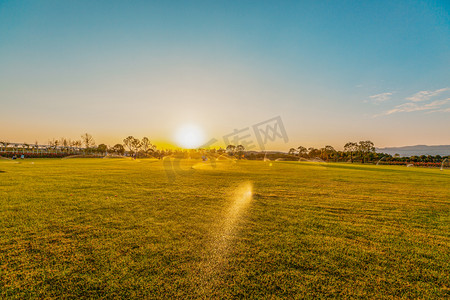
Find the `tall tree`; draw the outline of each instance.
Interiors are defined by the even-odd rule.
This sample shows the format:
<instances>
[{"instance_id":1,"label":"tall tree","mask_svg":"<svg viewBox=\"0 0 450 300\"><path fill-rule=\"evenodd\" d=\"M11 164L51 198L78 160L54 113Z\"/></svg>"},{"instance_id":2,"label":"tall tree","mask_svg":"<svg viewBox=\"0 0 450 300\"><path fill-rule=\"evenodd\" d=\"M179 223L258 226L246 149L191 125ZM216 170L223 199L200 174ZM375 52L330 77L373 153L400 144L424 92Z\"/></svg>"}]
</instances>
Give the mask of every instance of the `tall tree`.
<instances>
[{"instance_id":1,"label":"tall tree","mask_svg":"<svg viewBox=\"0 0 450 300\"><path fill-rule=\"evenodd\" d=\"M63 147L63 151L68 151L69 145L70 145L69 140L63 137L61 139L60 137L59 144Z\"/></svg>"},{"instance_id":2,"label":"tall tree","mask_svg":"<svg viewBox=\"0 0 450 300\"><path fill-rule=\"evenodd\" d=\"M237 145L236 148L235 148L238 155L238 158L241 159L244 155L245 147L242 145Z\"/></svg>"},{"instance_id":3,"label":"tall tree","mask_svg":"<svg viewBox=\"0 0 450 300\"><path fill-rule=\"evenodd\" d=\"M324 147L324 151L327 161L328 161L330 157L334 157L334 156L336 152L335 148L329 145L327 145Z\"/></svg>"},{"instance_id":4,"label":"tall tree","mask_svg":"<svg viewBox=\"0 0 450 300\"><path fill-rule=\"evenodd\" d=\"M5 152L7 151L7 148L10 143L7 141L0 141L0 143L3 147Z\"/></svg>"},{"instance_id":5,"label":"tall tree","mask_svg":"<svg viewBox=\"0 0 450 300\"><path fill-rule=\"evenodd\" d=\"M105 155L108 150L108 146L105 144L101 144L97 146L97 151L100 153L104 153L105 153Z\"/></svg>"},{"instance_id":6,"label":"tall tree","mask_svg":"<svg viewBox=\"0 0 450 300\"><path fill-rule=\"evenodd\" d=\"M75 148L76 147L77 147L77 151L79 154L80 149L82 146L82 141L80 140L76 140L78 141L74 141Z\"/></svg>"},{"instance_id":7,"label":"tall tree","mask_svg":"<svg viewBox=\"0 0 450 300\"><path fill-rule=\"evenodd\" d=\"M358 144L354 142L349 142L344 145L344 150L345 152L350 154L351 162L351 163L355 162L353 160L353 154L358 151Z\"/></svg>"},{"instance_id":8,"label":"tall tree","mask_svg":"<svg viewBox=\"0 0 450 300\"><path fill-rule=\"evenodd\" d=\"M131 145L133 149L135 156L134 154L135 160L137 156L140 149L141 149L142 145L141 141L139 139L135 138L131 140Z\"/></svg>"},{"instance_id":9,"label":"tall tree","mask_svg":"<svg viewBox=\"0 0 450 300\"><path fill-rule=\"evenodd\" d=\"M53 138L51 141L50 139L48 143L51 149L54 149L55 152L57 152L57 149L59 145L59 141Z\"/></svg>"},{"instance_id":10,"label":"tall tree","mask_svg":"<svg viewBox=\"0 0 450 300\"><path fill-rule=\"evenodd\" d=\"M308 151L306 147L300 146L298 148L297 146L298 153L300 157L302 157L306 155L307 155Z\"/></svg>"},{"instance_id":11,"label":"tall tree","mask_svg":"<svg viewBox=\"0 0 450 300\"><path fill-rule=\"evenodd\" d=\"M365 141L360 141L358 144L359 150L363 158L363 161L361 162L365 163L366 162L366 158L369 153L374 153L375 151L374 143L369 140Z\"/></svg>"},{"instance_id":12,"label":"tall tree","mask_svg":"<svg viewBox=\"0 0 450 300\"><path fill-rule=\"evenodd\" d=\"M95 145L95 142L91 134L86 133L81 136L83 144L85 145L85 152L88 152L89 149Z\"/></svg>"},{"instance_id":13,"label":"tall tree","mask_svg":"<svg viewBox=\"0 0 450 300\"><path fill-rule=\"evenodd\" d=\"M289 152L287 153L290 155L294 155L295 156L297 152L298 151L294 148L290 148Z\"/></svg>"},{"instance_id":14,"label":"tall tree","mask_svg":"<svg viewBox=\"0 0 450 300\"><path fill-rule=\"evenodd\" d=\"M226 150L230 155L233 155L236 148L236 146L229 144L231 145L227 145Z\"/></svg>"},{"instance_id":15,"label":"tall tree","mask_svg":"<svg viewBox=\"0 0 450 300\"><path fill-rule=\"evenodd\" d=\"M118 154L123 155L125 151L125 149L122 144L116 144L116 146L115 144L111 150Z\"/></svg>"},{"instance_id":16,"label":"tall tree","mask_svg":"<svg viewBox=\"0 0 450 300\"><path fill-rule=\"evenodd\" d=\"M314 158L315 157L320 156L321 152L321 151L313 147L309 147L311 148L308 148L308 155L310 158Z\"/></svg>"},{"instance_id":17,"label":"tall tree","mask_svg":"<svg viewBox=\"0 0 450 300\"><path fill-rule=\"evenodd\" d=\"M129 136L123 140L124 145L128 148L128 151L133 151L132 141L135 139L133 136Z\"/></svg>"},{"instance_id":18,"label":"tall tree","mask_svg":"<svg viewBox=\"0 0 450 300\"><path fill-rule=\"evenodd\" d=\"M150 141L147 137L143 137L145 138L142 138L141 144L143 152L148 153L150 151L154 151L155 147Z\"/></svg>"}]
</instances>

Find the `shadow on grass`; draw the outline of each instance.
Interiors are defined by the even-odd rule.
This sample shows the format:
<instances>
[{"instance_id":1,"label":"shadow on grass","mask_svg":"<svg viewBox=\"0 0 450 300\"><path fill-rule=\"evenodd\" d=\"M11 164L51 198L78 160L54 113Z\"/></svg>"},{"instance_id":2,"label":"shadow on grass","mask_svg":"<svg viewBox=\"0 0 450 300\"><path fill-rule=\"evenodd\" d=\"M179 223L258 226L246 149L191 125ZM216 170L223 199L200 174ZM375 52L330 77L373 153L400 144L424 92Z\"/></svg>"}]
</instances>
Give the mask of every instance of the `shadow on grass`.
<instances>
[{"instance_id":1,"label":"shadow on grass","mask_svg":"<svg viewBox=\"0 0 450 300\"><path fill-rule=\"evenodd\" d=\"M409 173L414 170L420 171L427 170L432 170L428 168L416 167L413 169L407 168L405 165L402 169L401 166L389 166L390 168L384 168L384 166L378 166L369 164L366 166L359 164L346 165L329 163L327 166L328 168L341 169L346 169L357 170L377 172L390 173L403 173L407 172ZM429 176L447 176L449 175L439 172L427 172L426 175ZM437 167L433 170L439 170Z\"/></svg>"},{"instance_id":2,"label":"shadow on grass","mask_svg":"<svg viewBox=\"0 0 450 300\"><path fill-rule=\"evenodd\" d=\"M341 163L330 162L326 163L318 163L314 165L331 169L340 169L355 170L376 172L389 173L398 173L398 174L407 172L410 173L413 169L420 170L431 170L430 168L420 167L415 167L414 169L408 168L405 166L397 166L393 165L385 166L386 165L377 166L373 164L361 164L357 163L353 164L347 164ZM426 172L427 176L442 176L446 177L448 174L440 172ZM287 164L300 164L295 161L289 161L287 162L280 162ZM438 170L438 168L434 168L434 170ZM313 165L315 164L308 164Z\"/></svg>"},{"instance_id":3,"label":"shadow on grass","mask_svg":"<svg viewBox=\"0 0 450 300\"><path fill-rule=\"evenodd\" d=\"M327 166L331 168L342 169L361 170L368 171L383 172L394 173L403 172L407 169L406 168L405 166L405 170L395 169L384 168L380 167L381 168L375 168L375 165L367 165L367 166L356 164L349 165L337 164L333 164L331 163Z\"/></svg>"}]
</instances>

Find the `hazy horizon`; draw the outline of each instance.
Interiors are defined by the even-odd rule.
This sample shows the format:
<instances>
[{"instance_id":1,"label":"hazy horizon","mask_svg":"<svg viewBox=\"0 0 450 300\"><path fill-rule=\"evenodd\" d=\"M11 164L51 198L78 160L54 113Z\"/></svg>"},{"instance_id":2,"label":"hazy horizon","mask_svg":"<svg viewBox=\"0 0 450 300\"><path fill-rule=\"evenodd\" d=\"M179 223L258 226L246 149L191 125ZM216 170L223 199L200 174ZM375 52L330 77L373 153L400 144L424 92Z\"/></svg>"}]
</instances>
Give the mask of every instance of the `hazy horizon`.
<instances>
[{"instance_id":1,"label":"hazy horizon","mask_svg":"<svg viewBox=\"0 0 450 300\"><path fill-rule=\"evenodd\" d=\"M201 128L204 142L214 137L223 144L222 136L277 116L281 117L289 139L289 143L279 140L270 147L282 151L301 145L316 148L331 145L340 150L347 141L372 140L378 148L414 145L450 145L450 58L450 3L445 1L318 2L312 1L279 3L268 1L210 2L204 1L182 2L109 2L1 1L0 6L0 138L11 142L46 143L49 139L62 137L77 139L85 132L91 133L97 143L114 144L131 135L140 138L146 136L156 145L179 145L176 132L190 124Z\"/></svg>"}]
</instances>

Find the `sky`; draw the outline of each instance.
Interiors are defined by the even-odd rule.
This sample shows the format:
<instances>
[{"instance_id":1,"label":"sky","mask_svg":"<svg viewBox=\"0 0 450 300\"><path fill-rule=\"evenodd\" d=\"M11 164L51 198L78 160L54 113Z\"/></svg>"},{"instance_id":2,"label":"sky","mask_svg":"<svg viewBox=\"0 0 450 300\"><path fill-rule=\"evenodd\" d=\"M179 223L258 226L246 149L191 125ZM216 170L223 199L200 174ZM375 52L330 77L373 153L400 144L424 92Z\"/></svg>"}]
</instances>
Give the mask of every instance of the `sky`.
<instances>
[{"instance_id":1,"label":"sky","mask_svg":"<svg viewBox=\"0 0 450 300\"><path fill-rule=\"evenodd\" d=\"M217 146L225 143L223 137L237 130L247 131L255 145L255 133L252 126L279 116L285 129L287 139L276 136L265 147L275 150L287 150L292 147L321 147L331 145L340 150L347 141L371 140L378 147L426 144L431 145L450 144L450 1L44 1L0 1L0 140L45 144L49 139L64 137L77 140L85 132L92 134L96 142L114 145L130 135L140 138L146 136L154 143L162 146L177 145L177 137L185 128L198 127L206 141L215 137Z\"/></svg>"}]
</instances>

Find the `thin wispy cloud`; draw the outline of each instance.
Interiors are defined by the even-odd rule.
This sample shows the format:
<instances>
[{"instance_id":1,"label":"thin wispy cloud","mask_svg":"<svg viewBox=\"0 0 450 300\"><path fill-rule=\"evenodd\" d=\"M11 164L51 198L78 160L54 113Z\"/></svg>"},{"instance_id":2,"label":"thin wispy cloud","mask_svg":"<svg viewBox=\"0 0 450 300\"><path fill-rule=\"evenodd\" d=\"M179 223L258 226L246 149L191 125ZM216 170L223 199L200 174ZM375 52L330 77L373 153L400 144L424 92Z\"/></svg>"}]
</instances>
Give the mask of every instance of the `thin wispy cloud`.
<instances>
[{"instance_id":1,"label":"thin wispy cloud","mask_svg":"<svg viewBox=\"0 0 450 300\"><path fill-rule=\"evenodd\" d=\"M375 103L379 103L384 102L390 99L393 94L392 92L384 92L386 93L382 93L370 96L369 97L371 101L371 102Z\"/></svg>"},{"instance_id":2,"label":"thin wispy cloud","mask_svg":"<svg viewBox=\"0 0 450 300\"><path fill-rule=\"evenodd\" d=\"M409 97L404 98L409 102L398 105L380 114L374 115L374 117L386 115L392 115L398 113L404 113L424 111L427 113L444 112L450 112L450 97L447 97L445 94L450 91L449 87L444 88L432 91L420 91ZM443 99L439 99L438 96L442 97L444 96L448 98ZM370 96L371 98L377 96L384 95L382 94L378 95Z\"/></svg>"},{"instance_id":3,"label":"thin wispy cloud","mask_svg":"<svg viewBox=\"0 0 450 300\"><path fill-rule=\"evenodd\" d=\"M450 98L446 98L448 99L434 101L430 103L424 104L420 104L411 102L402 104L397 106L392 109L385 112L385 115L390 115L395 113L404 112L411 112L420 111L431 110L442 107L444 105L450 102Z\"/></svg>"},{"instance_id":4,"label":"thin wispy cloud","mask_svg":"<svg viewBox=\"0 0 450 300\"><path fill-rule=\"evenodd\" d=\"M420 91L415 94L411 96L406 98L406 100L409 100L413 102L419 102L426 101L442 93L450 90L450 88L443 88L433 91Z\"/></svg>"},{"instance_id":5,"label":"thin wispy cloud","mask_svg":"<svg viewBox=\"0 0 450 300\"><path fill-rule=\"evenodd\" d=\"M445 113L450 112L450 107L448 108L440 109L431 111L428 113L433 113L438 112Z\"/></svg>"}]
</instances>

